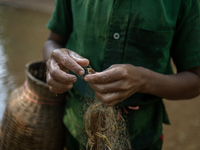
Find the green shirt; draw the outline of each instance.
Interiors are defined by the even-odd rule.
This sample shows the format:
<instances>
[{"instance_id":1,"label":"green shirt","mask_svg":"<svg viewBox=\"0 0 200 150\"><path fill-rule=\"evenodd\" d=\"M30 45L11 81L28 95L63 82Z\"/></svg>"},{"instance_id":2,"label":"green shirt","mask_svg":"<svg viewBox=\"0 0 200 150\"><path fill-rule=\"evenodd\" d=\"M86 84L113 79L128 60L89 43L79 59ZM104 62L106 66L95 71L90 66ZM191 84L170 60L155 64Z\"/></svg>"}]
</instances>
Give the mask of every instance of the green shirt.
<instances>
[{"instance_id":1,"label":"green shirt","mask_svg":"<svg viewBox=\"0 0 200 150\"><path fill-rule=\"evenodd\" d=\"M130 64L144 67L163 74L172 74L171 59L172 58L177 68L178 72L195 67L200 65L200 13L199 0L70 0L56 0L55 9L51 18L47 25L49 29L68 40L66 48L74 51L86 58L90 60L90 64L94 70L99 72L109 67L114 64ZM154 142L159 138L162 132L162 122L170 124L162 100L162 98L147 94L136 93L118 105L125 106L129 105L133 106L140 105L140 110L129 110L129 114L127 115L128 129L130 136L132 148L136 150L146 147ZM91 90L87 83L82 78L78 77L78 79L70 93L71 97L66 106L64 122L70 133L79 141L81 131L72 123L68 119L70 118L79 125L83 127L82 117L79 109L82 105L83 99L87 97L87 91Z\"/></svg>"}]
</instances>

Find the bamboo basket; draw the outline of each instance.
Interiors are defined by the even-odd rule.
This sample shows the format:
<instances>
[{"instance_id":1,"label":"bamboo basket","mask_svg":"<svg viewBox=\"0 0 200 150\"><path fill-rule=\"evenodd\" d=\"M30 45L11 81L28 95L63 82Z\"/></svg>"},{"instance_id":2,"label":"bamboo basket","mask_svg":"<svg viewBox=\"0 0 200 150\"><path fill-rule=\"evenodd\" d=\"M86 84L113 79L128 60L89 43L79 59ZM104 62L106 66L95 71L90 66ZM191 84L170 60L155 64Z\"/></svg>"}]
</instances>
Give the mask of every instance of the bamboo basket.
<instances>
[{"instance_id":1,"label":"bamboo basket","mask_svg":"<svg viewBox=\"0 0 200 150\"><path fill-rule=\"evenodd\" d=\"M66 93L57 95L49 90L48 85L45 83L46 79L46 66L44 62L40 61L34 61L36 62L31 62L26 65L25 74L26 72L26 80L24 84L11 93L10 97L8 99L1 126L0 150L64 150L65 134L65 129L62 121L64 108L63 108L66 96Z\"/></svg>"}]
</instances>

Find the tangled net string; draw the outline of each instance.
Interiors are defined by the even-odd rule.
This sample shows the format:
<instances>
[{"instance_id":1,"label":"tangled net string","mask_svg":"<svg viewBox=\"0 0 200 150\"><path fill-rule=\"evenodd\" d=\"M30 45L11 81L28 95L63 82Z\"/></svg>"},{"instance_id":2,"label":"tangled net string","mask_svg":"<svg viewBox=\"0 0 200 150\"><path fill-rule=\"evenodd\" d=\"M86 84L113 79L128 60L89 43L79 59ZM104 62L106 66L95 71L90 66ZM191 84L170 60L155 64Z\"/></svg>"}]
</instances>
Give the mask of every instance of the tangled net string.
<instances>
[{"instance_id":1,"label":"tangled net string","mask_svg":"<svg viewBox=\"0 0 200 150\"><path fill-rule=\"evenodd\" d=\"M117 122L117 110L113 107L107 107L105 106L100 102L96 99L92 105L91 103L89 107L87 110L84 115L85 129L88 138L87 143L86 150L120 150L131 149L131 148L128 136L126 129L126 123L123 117L120 114L120 118Z\"/></svg>"}]
</instances>

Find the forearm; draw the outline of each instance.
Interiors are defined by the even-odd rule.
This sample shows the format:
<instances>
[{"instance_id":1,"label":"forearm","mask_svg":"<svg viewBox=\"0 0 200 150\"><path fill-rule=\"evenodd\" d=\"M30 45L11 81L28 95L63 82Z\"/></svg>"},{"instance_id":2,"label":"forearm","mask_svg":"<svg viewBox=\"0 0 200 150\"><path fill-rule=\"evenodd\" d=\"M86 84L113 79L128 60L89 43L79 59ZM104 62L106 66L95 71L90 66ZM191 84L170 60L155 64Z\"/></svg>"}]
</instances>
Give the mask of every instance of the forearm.
<instances>
[{"instance_id":1,"label":"forearm","mask_svg":"<svg viewBox=\"0 0 200 150\"><path fill-rule=\"evenodd\" d=\"M52 40L47 40L44 45L43 50L43 58L45 62L49 59L53 50L63 47L61 45Z\"/></svg>"},{"instance_id":2,"label":"forearm","mask_svg":"<svg viewBox=\"0 0 200 150\"><path fill-rule=\"evenodd\" d=\"M56 49L65 47L67 41L68 40L64 38L51 31L49 35L48 39L45 43L43 49L43 57L44 61L46 61L50 58L52 51L54 51Z\"/></svg>"},{"instance_id":3,"label":"forearm","mask_svg":"<svg viewBox=\"0 0 200 150\"><path fill-rule=\"evenodd\" d=\"M177 74L171 75L165 75L148 70L143 68L146 73L146 80L143 88L142 89L142 93L146 93L158 96L164 98L173 100L186 99L192 98L198 96L200 93L200 79L199 75L193 72L189 71L185 71Z\"/></svg>"}]
</instances>

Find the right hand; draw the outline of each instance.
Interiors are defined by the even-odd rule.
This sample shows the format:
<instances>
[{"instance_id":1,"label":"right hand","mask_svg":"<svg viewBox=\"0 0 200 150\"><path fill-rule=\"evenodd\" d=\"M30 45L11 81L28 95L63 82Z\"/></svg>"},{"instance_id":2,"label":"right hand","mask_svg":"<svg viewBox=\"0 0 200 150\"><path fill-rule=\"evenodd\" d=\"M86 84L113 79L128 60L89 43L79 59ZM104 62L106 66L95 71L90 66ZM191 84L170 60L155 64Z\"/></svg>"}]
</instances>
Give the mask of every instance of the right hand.
<instances>
[{"instance_id":1,"label":"right hand","mask_svg":"<svg viewBox=\"0 0 200 150\"><path fill-rule=\"evenodd\" d=\"M68 73L69 71L70 70L76 74L80 76L84 75L85 73L84 69L81 67L85 67L89 65L89 60L85 58L70 50L63 48L59 49L55 49L51 54L51 58L47 61L46 66L47 64L47 83L49 86L50 91L51 91L57 94L62 93L63 93L69 90L73 87L73 83L77 80L76 76Z\"/></svg>"}]
</instances>

